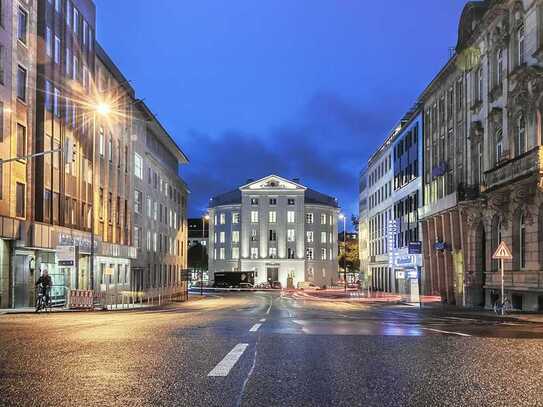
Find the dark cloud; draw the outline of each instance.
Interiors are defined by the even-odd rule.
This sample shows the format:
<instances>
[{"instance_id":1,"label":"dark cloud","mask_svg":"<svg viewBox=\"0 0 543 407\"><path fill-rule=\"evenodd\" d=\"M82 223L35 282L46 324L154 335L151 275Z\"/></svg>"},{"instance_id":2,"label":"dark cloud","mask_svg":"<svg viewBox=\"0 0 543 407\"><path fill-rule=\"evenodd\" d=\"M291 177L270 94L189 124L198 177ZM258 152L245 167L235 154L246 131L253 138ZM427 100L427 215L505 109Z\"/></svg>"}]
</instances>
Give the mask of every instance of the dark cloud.
<instances>
[{"instance_id":1,"label":"dark cloud","mask_svg":"<svg viewBox=\"0 0 543 407\"><path fill-rule=\"evenodd\" d=\"M379 140L383 138L383 129L390 124L386 118L388 114L360 110L332 93L319 93L312 98L295 121L270 130L267 134L253 134L239 130L228 130L216 136L193 130L189 132L188 141L185 145L191 161L184 174L192 193L190 200L189 216L200 216L207 207L209 198L245 183L248 178L259 178L272 173L289 178L300 178L302 183L327 194L337 197L341 206L349 213L357 211L358 195L358 173Z\"/></svg>"}]
</instances>

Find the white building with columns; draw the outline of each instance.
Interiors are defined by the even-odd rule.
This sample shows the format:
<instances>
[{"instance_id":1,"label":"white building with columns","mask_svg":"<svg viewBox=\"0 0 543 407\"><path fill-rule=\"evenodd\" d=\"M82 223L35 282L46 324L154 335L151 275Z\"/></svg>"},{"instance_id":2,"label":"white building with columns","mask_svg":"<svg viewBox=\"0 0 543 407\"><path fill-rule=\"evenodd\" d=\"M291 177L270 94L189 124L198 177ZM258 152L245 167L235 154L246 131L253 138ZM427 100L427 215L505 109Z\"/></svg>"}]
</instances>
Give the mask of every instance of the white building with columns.
<instances>
[{"instance_id":1,"label":"white building with columns","mask_svg":"<svg viewBox=\"0 0 543 407\"><path fill-rule=\"evenodd\" d=\"M246 184L232 191L216 196L210 200L209 270L211 280L215 272L234 271L255 271L255 284L278 281L285 287L295 287L301 282L308 281L320 286L333 284L338 278L338 266L337 217L339 213L337 199L308 188L300 184L298 179L290 180L274 175L257 180L248 180Z\"/></svg>"}]
</instances>

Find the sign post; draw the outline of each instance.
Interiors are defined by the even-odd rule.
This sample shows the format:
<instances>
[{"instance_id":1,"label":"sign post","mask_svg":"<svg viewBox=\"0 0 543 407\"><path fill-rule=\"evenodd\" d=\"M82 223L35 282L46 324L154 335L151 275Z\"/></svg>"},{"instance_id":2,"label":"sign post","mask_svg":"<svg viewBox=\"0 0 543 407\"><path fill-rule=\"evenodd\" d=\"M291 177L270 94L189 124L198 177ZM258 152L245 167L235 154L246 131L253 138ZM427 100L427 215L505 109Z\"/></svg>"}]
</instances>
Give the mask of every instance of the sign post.
<instances>
[{"instance_id":1,"label":"sign post","mask_svg":"<svg viewBox=\"0 0 543 407\"><path fill-rule=\"evenodd\" d=\"M500 260L501 276L501 301L502 305L501 307L501 311L502 317L504 314L504 305L505 301L504 294L504 260L512 260L513 256L510 250L504 241L502 241L491 258Z\"/></svg>"}]
</instances>

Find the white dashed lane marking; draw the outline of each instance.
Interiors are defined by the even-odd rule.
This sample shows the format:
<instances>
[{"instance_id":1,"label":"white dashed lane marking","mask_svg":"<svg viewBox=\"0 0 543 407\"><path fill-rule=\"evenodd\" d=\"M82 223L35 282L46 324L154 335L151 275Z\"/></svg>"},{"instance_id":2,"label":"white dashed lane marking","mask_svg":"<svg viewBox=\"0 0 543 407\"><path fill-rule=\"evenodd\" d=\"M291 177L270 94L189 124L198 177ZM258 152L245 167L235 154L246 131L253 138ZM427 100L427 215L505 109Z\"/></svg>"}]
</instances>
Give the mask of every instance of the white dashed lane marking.
<instances>
[{"instance_id":1,"label":"white dashed lane marking","mask_svg":"<svg viewBox=\"0 0 543 407\"><path fill-rule=\"evenodd\" d=\"M249 332L255 332L260 328L262 324L261 323L257 323L255 324L250 328Z\"/></svg>"},{"instance_id":2,"label":"white dashed lane marking","mask_svg":"<svg viewBox=\"0 0 543 407\"><path fill-rule=\"evenodd\" d=\"M230 371L240 358L248 346L248 343L238 343L215 367L208 374L208 376L213 377L223 377L227 376Z\"/></svg>"},{"instance_id":3,"label":"white dashed lane marking","mask_svg":"<svg viewBox=\"0 0 543 407\"><path fill-rule=\"evenodd\" d=\"M471 337L471 335L463 333L458 332L454 332L446 331L430 328L421 328L423 329L434 332L441 333L445 334L462 336L467 337Z\"/></svg>"}]
</instances>

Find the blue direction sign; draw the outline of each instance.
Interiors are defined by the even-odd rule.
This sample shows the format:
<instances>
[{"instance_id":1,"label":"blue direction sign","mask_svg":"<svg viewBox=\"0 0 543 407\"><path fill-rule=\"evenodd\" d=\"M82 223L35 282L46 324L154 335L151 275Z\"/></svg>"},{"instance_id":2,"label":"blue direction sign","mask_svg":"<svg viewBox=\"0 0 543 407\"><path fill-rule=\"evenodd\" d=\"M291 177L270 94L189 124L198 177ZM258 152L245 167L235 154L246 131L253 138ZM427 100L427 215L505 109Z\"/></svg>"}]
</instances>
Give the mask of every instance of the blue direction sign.
<instances>
[{"instance_id":1,"label":"blue direction sign","mask_svg":"<svg viewBox=\"0 0 543 407\"><path fill-rule=\"evenodd\" d=\"M409 242L408 245L408 253L411 254L422 254L422 242L420 241L417 241L413 242Z\"/></svg>"}]
</instances>

